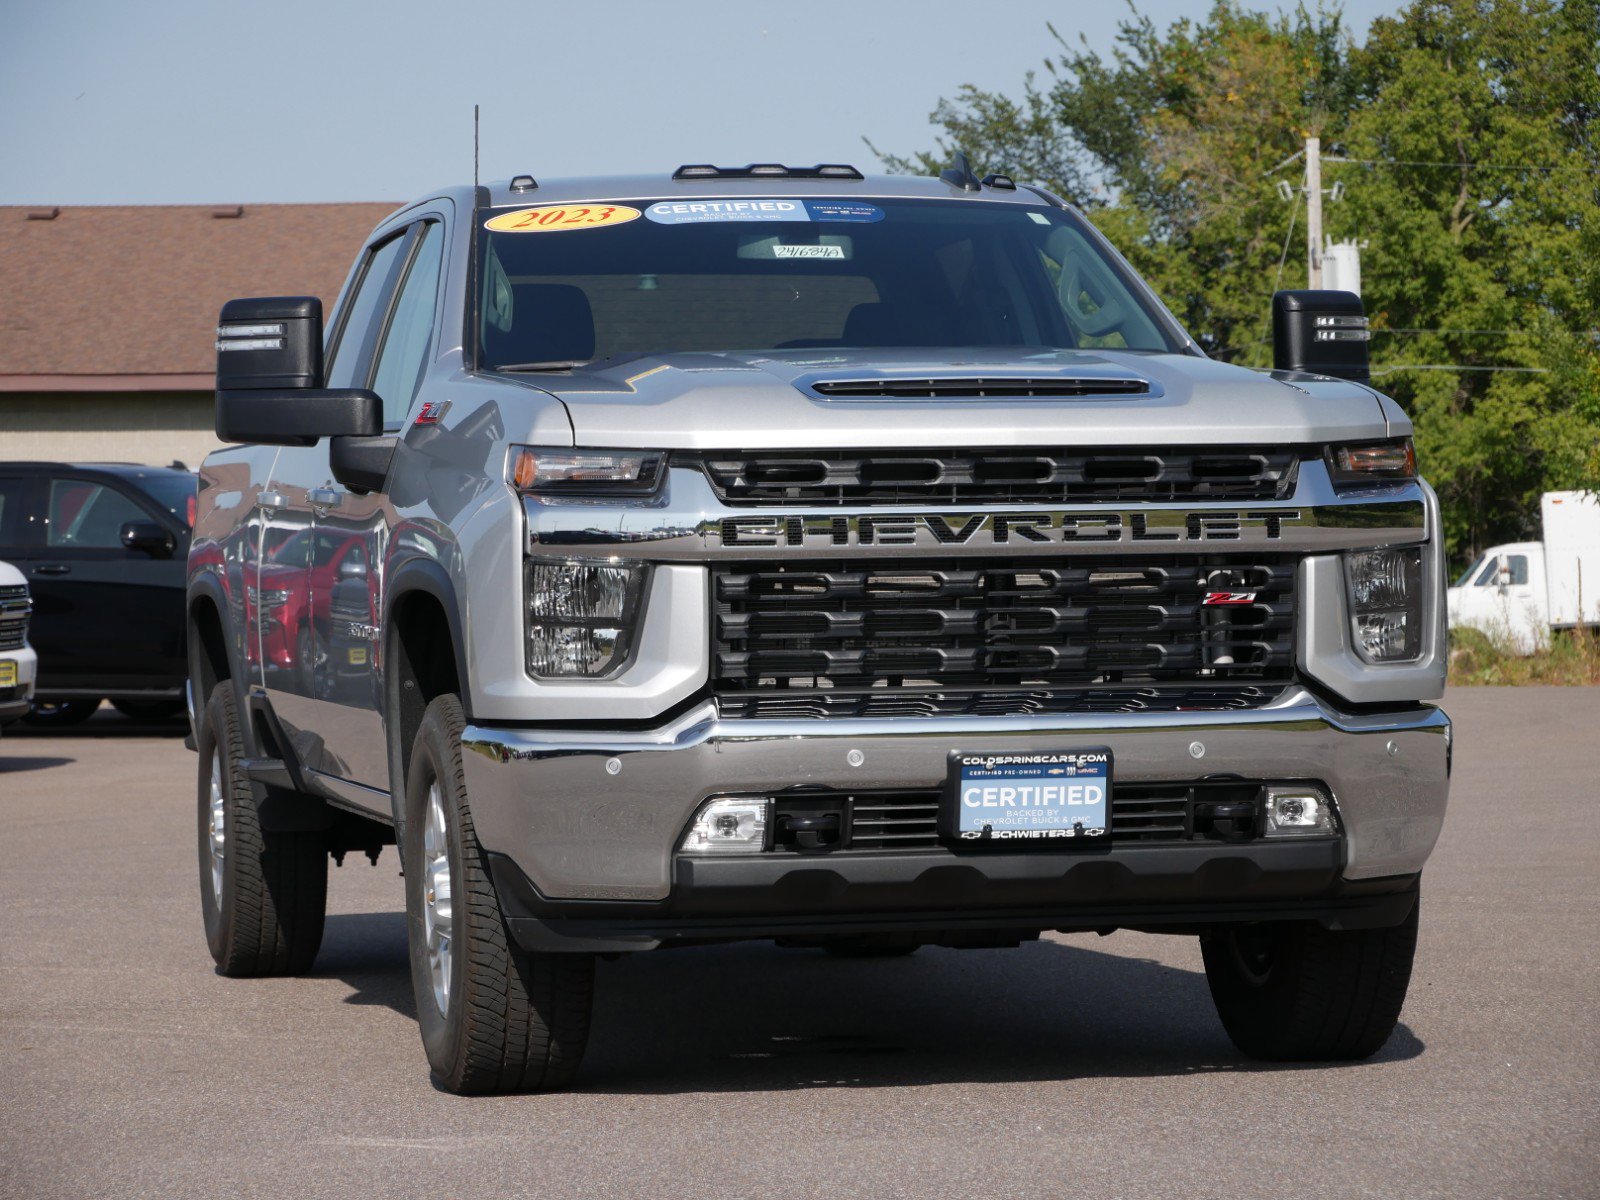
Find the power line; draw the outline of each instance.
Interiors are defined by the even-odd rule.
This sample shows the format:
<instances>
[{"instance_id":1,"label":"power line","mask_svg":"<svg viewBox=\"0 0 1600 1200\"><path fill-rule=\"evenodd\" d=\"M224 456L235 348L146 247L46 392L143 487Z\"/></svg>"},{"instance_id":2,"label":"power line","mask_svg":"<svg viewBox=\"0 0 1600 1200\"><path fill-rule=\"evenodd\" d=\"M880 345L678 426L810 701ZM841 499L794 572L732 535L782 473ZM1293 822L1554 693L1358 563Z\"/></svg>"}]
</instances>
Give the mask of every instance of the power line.
<instances>
[{"instance_id":1,"label":"power line","mask_svg":"<svg viewBox=\"0 0 1600 1200\"><path fill-rule=\"evenodd\" d=\"M1536 331L1512 329L1463 329L1441 328L1371 328L1371 335L1384 334L1441 334L1464 335L1532 335Z\"/></svg>"},{"instance_id":2,"label":"power line","mask_svg":"<svg viewBox=\"0 0 1600 1200\"><path fill-rule=\"evenodd\" d=\"M1286 234L1274 284L1274 291L1278 290L1285 267L1288 249L1293 235L1297 218L1298 206L1300 197L1297 192L1291 210L1291 222Z\"/></svg>"},{"instance_id":3,"label":"power line","mask_svg":"<svg viewBox=\"0 0 1600 1200\"><path fill-rule=\"evenodd\" d=\"M1305 152L1303 148L1296 151L1280 162L1271 168L1261 174L1265 177L1274 174L1280 170L1301 158Z\"/></svg>"},{"instance_id":4,"label":"power line","mask_svg":"<svg viewBox=\"0 0 1600 1200\"><path fill-rule=\"evenodd\" d=\"M1428 161L1416 160L1357 158L1326 154L1321 156L1321 162L1371 166L1399 166L1449 169L1527 171L1548 172L1558 170L1569 164L1520 164ZM1305 152L1302 148L1262 173L1262 177L1270 177L1303 157Z\"/></svg>"},{"instance_id":5,"label":"power line","mask_svg":"<svg viewBox=\"0 0 1600 1200\"><path fill-rule=\"evenodd\" d=\"M1401 166L1480 170L1538 171L1547 172L1561 169L1565 164L1546 165L1538 164L1515 164L1444 162L1434 162L1415 160L1383 159L1363 159L1326 155L1322 161L1327 162L1374 166Z\"/></svg>"},{"instance_id":6,"label":"power line","mask_svg":"<svg viewBox=\"0 0 1600 1200\"><path fill-rule=\"evenodd\" d=\"M1371 369L1371 375L1375 377L1399 371L1450 371L1473 372L1549 373L1550 368L1498 366L1472 366L1448 364L1434 365L1397 365Z\"/></svg>"}]
</instances>

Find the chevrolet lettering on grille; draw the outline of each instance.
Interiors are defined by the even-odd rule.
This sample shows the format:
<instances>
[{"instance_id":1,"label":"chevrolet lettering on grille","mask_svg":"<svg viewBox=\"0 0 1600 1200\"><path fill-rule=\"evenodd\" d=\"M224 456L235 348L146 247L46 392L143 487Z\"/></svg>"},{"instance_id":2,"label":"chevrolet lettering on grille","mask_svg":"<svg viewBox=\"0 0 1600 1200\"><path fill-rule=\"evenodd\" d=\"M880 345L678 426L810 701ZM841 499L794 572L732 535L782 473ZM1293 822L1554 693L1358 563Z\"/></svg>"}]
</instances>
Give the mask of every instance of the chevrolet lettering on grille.
<instances>
[{"instance_id":1,"label":"chevrolet lettering on grille","mask_svg":"<svg viewBox=\"0 0 1600 1200\"><path fill-rule=\"evenodd\" d=\"M1148 543L1240 540L1248 530L1254 540L1280 540L1284 525L1302 520L1299 510L1162 512L1156 521L1144 512L1061 512L828 516L751 515L723 518L716 532L723 546L873 546L916 545L929 534L938 545L1041 543Z\"/></svg>"}]
</instances>

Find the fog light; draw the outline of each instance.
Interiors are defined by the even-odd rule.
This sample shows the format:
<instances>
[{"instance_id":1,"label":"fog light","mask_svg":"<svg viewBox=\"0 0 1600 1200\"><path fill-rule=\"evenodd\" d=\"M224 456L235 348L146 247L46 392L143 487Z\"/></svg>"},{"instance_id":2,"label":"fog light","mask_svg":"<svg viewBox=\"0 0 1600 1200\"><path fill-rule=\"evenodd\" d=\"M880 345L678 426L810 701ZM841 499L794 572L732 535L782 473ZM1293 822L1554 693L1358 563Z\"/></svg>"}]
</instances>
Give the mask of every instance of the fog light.
<instances>
[{"instance_id":1,"label":"fog light","mask_svg":"<svg viewBox=\"0 0 1600 1200\"><path fill-rule=\"evenodd\" d=\"M1317 789L1302 787L1269 787L1267 791L1265 836L1294 836L1327 835L1336 832L1331 801Z\"/></svg>"},{"instance_id":2,"label":"fog light","mask_svg":"<svg viewBox=\"0 0 1600 1200\"><path fill-rule=\"evenodd\" d=\"M768 806L765 800L735 799L720 799L707 802L698 813L681 846L682 852L699 854L738 853L765 850Z\"/></svg>"}]
</instances>

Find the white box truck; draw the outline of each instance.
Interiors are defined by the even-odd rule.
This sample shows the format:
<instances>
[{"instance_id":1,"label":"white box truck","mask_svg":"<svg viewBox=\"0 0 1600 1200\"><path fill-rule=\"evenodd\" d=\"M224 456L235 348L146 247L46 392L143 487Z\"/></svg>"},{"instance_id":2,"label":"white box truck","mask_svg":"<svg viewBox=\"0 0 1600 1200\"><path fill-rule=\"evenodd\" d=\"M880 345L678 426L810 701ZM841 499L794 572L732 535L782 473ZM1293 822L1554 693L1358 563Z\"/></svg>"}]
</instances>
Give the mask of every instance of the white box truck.
<instances>
[{"instance_id":1,"label":"white box truck","mask_svg":"<svg viewBox=\"0 0 1600 1200\"><path fill-rule=\"evenodd\" d=\"M1550 630L1600 625L1600 497L1590 491L1546 492L1541 499L1543 541L1502 544L1487 549L1447 592L1450 628L1473 627L1501 639L1519 654L1531 654L1548 643Z\"/></svg>"}]
</instances>

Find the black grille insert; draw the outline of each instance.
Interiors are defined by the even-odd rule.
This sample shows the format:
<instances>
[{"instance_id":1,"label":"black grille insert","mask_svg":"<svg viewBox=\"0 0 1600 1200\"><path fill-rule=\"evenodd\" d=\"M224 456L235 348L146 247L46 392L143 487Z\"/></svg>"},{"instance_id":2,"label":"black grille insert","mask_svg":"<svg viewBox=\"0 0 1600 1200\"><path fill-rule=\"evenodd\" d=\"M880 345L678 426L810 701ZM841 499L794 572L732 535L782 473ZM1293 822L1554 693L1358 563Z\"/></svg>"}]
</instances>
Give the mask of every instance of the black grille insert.
<instances>
[{"instance_id":1,"label":"black grille insert","mask_svg":"<svg viewBox=\"0 0 1600 1200\"><path fill-rule=\"evenodd\" d=\"M727 718L781 720L828 719L873 719L946 716L1019 716L1064 714L1208 711L1251 709L1267 703L1281 689L1255 686L1179 686L1163 688L1108 688L1059 691L1027 689L909 691L901 689L804 689L722 694L719 711Z\"/></svg>"},{"instance_id":2,"label":"black grille insert","mask_svg":"<svg viewBox=\"0 0 1600 1200\"><path fill-rule=\"evenodd\" d=\"M9 585L0 588L0 650L20 649L25 643L31 606L27 587L23 585Z\"/></svg>"},{"instance_id":3,"label":"black grille insert","mask_svg":"<svg viewBox=\"0 0 1600 1200\"><path fill-rule=\"evenodd\" d=\"M1106 560L931 562L752 564L715 569L714 684L726 712L762 716L890 715L1250 707L1292 678L1296 562L1288 556L1232 556ZM1236 602L1207 605L1208 597Z\"/></svg>"},{"instance_id":4,"label":"black grille insert","mask_svg":"<svg viewBox=\"0 0 1600 1200\"><path fill-rule=\"evenodd\" d=\"M1260 501L1284 498L1292 491L1299 454L1287 448L1111 449L1085 451L1030 449L963 451L713 453L679 453L674 463L702 467L720 499L738 505L967 504L1217 500Z\"/></svg>"}]
</instances>

